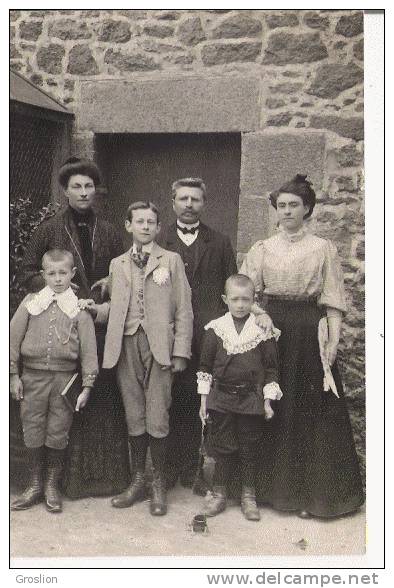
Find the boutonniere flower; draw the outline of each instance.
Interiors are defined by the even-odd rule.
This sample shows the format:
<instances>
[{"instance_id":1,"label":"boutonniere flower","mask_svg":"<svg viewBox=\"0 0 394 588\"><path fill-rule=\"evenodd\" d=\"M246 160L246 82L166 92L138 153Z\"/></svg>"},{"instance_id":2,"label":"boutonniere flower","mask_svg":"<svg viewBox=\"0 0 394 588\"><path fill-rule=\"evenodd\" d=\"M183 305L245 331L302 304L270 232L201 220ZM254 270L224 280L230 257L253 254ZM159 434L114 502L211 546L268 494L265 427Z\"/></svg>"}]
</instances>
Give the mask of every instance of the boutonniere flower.
<instances>
[{"instance_id":1,"label":"boutonniere flower","mask_svg":"<svg viewBox=\"0 0 394 588\"><path fill-rule=\"evenodd\" d=\"M159 267L153 271L153 280L156 284L160 286L165 284L169 281L170 277L170 274L168 268L164 267Z\"/></svg>"}]
</instances>

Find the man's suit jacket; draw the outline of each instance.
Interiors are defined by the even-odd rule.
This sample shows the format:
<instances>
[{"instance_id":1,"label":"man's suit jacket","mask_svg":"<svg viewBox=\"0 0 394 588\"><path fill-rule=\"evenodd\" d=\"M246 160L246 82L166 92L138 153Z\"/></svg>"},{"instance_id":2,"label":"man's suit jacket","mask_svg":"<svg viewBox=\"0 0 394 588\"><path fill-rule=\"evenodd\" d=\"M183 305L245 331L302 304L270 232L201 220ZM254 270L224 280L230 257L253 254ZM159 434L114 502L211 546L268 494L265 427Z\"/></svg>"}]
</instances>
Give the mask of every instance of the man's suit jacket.
<instances>
[{"instance_id":1,"label":"man's suit jacket","mask_svg":"<svg viewBox=\"0 0 394 588\"><path fill-rule=\"evenodd\" d=\"M226 236L210 228L204 224L200 223L198 242L197 258L190 284L192 291L192 301L194 317L193 349L193 356L200 356L201 342L204 331L204 326L213 319L218 317L225 313L227 309L221 297L224 292L224 286L227 278L238 271L230 239ZM166 249L179 253L181 249L180 241L177 235L176 222L162 231L159 237L160 244Z\"/></svg>"},{"instance_id":2,"label":"man's suit jacket","mask_svg":"<svg viewBox=\"0 0 394 588\"><path fill-rule=\"evenodd\" d=\"M165 250L155 243L152 249L146 268L144 280L144 318L142 325L147 336L152 353L155 359L159 364L169 366L173 356L190 358L193 323L193 314L191 302L191 291L187 280L183 263L179 255ZM121 352L125 321L127 314L132 290L131 255L130 250L122 255L112 260L109 270L109 292L111 301L98 306L98 313L96 319L97 323L108 322L104 353L103 368L113 368L117 363ZM161 285L155 282L158 268L167 270L168 279Z\"/></svg>"}]
</instances>

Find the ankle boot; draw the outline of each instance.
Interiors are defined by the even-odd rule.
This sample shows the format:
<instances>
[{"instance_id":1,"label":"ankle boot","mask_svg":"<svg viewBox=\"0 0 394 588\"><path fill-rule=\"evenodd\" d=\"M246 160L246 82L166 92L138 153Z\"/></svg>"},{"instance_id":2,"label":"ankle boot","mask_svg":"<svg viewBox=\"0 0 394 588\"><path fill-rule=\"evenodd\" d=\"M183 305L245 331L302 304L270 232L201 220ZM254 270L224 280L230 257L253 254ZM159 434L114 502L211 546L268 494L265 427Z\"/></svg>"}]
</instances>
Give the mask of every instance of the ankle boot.
<instances>
[{"instance_id":1,"label":"ankle boot","mask_svg":"<svg viewBox=\"0 0 394 588\"><path fill-rule=\"evenodd\" d=\"M256 502L255 492L254 488L245 486L242 488L241 503L241 509L246 519L252 521L260 521L260 514Z\"/></svg>"},{"instance_id":2,"label":"ankle boot","mask_svg":"<svg viewBox=\"0 0 394 588\"><path fill-rule=\"evenodd\" d=\"M160 472L154 470L153 474L152 489L152 495L150 505L150 513L154 516L161 516L167 514L167 505L166 486L164 480L164 478Z\"/></svg>"},{"instance_id":3,"label":"ankle boot","mask_svg":"<svg viewBox=\"0 0 394 588\"><path fill-rule=\"evenodd\" d=\"M133 475L132 481L128 488L120 494L111 499L111 503L113 507L118 508L126 508L131 506L135 503L144 499L145 497L145 477L143 471L136 471Z\"/></svg>"},{"instance_id":4,"label":"ankle boot","mask_svg":"<svg viewBox=\"0 0 394 588\"><path fill-rule=\"evenodd\" d=\"M44 447L39 447L37 448L27 448L27 457L29 465L29 481L27 487L20 497L17 498L11 505L11 510L25 510L42 501L43 497L43 467Z\"/></svg>"},{"instance_id":5,"label":"ankle boot","mask_svg":"<svg viewBox=\"0 0 394 588\"><path fill-rule=\"evenodd\" d=\"M59 449L47 448L47 471L44 491L46 504L46 509L51 513L58 513L62 512L62 498L59 489L59 483L63 469L65 450Z\"/></svg>"},{"instance_id":6,"label":"ankle boot","mask_svg":"<svg viewBox=\"0 0 394 588\"><path fill-rule=\"evenodd\" d=\"M225 510L227 505L227 494L225 486L214 486L212 492L208 493L205 499L205 506L203 514L211 517L215 516L219 514Z\"/></svg>"}]
</instances>

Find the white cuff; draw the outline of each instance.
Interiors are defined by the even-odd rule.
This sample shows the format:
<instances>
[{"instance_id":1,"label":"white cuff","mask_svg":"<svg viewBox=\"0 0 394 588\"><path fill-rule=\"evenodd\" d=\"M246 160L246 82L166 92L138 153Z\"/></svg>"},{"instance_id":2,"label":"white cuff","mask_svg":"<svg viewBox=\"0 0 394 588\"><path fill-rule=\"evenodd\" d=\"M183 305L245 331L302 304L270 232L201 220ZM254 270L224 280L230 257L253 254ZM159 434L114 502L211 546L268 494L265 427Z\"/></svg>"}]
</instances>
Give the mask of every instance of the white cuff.
<instances>
[{"instance_id":1,"label":"white cuff","mask_svg":"<svg viewBox=\"0 0 394 588\"><path fill-rule=\"evenodd\" d=\"M270 383L265 385L263 388L264 399L279 400L282 398L283 394L277 382L272 382Z\"/></svg>"},{"instance_id":2,"label":"white cuff","mask_svg":"<svg viewBox=\"0 0 394 588\"><path fill-rule=\"evenodd\" d=\"M198 394L203 395L207 395L209 394L212 382L212 375L208 373L204 372L197 372L197 385L198 383L197 390Z\"/></svg>"}]
</instances>

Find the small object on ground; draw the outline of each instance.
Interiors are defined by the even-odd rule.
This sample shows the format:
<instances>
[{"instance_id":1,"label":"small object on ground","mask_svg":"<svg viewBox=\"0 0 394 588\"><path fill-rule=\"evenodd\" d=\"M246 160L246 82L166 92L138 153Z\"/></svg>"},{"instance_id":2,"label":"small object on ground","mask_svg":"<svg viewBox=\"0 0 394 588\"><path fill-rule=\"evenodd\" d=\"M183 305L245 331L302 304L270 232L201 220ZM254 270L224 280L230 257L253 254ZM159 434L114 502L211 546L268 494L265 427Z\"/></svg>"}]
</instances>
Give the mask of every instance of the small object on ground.
<instances>
[{"instance_id":1,"label":"small object on ground","mask_svg":"<svg viewBox=\"0 0 394 588\"><path fill-rule=\"evenodd\" d=\"M207 531L208 529L207 523L207 519L206 515L202 514L198 514L193 517L192 524L192 528L193 532L198 533L203 533Z\"/></svg>"},{"instance_id":2,"label":"small object on ground","mask_svg":"<svg viewBox=\"0 0 394 588\"><path fill-rule=\"evenodd\" d=\"M308 545L308 541L303 538L293 544L297 545L301 550L306 550L306 549Z\"/></svg>"}]
</instances>

